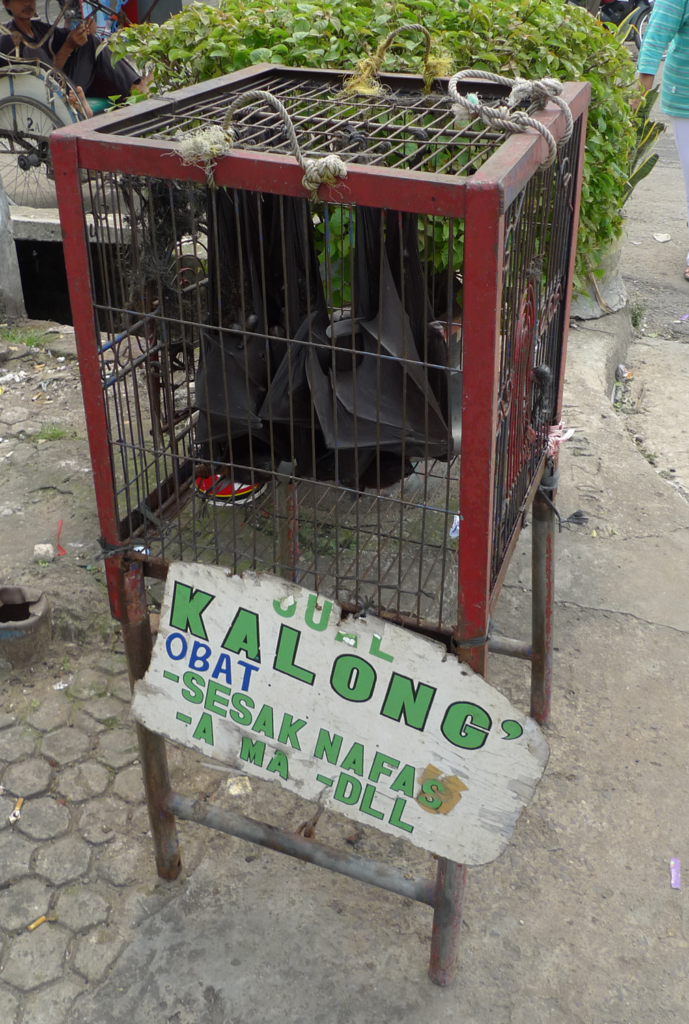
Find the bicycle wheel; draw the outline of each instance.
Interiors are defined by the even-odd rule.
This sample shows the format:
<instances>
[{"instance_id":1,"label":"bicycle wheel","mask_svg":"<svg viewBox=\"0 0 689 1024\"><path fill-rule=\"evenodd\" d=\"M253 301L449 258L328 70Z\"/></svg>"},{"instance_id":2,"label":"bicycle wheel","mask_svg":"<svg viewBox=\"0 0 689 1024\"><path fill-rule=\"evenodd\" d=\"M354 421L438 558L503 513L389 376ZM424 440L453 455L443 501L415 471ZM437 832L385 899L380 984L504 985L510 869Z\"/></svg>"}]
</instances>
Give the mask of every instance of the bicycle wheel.
<instances>
[{"instance_id":1,"label":"bicycle wheel","mask_svg":"<svg viewBox=\"0 0 689 1024\"><path fill-rule=\"evenodd\" d=\"M12 96L0 100L0 172L9 199L16 205L40 208L56 208L57 200L50 155L49 137L53 130L63 126L63 121L46 105L28 97Z\"/></svg>"},{"instance_id":2,"label":"bicycle wheel","mask_svg":"<svg viewBox=\"0 0 689 1024\"><path fill-rule=\"evenodd\" d=\"M641 17L638 22L634 27L634 40L637 50L640 50L646 30L647 30L652 10L648 9Z\"/></svg>"},{"instance_id":3,"label":"bicycle wheel","mask_svg":"<svg viewBox=\"0 0 689 1024\"><path fill-rule=\"evenodd\" d=\"M45 21L52 26L58 18L66 0L46 0L45 7ZM74 19L80 19L82 16L79 0L74 0L63 14L59 21L58 27L65 27L65 20Z\"/></svg>"}]
</instances>

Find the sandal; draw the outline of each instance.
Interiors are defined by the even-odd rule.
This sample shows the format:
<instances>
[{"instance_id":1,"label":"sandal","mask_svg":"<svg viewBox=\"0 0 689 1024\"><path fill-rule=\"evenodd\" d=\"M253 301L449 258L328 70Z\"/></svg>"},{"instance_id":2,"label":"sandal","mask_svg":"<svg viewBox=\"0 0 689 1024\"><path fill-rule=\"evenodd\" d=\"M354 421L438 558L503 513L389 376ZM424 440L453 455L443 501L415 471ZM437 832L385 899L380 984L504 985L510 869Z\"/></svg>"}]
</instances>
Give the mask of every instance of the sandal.
<instances>
[{"instance_id":1,"label":"sandal","mask_svg":"<svg viewBox=\"0 0 689 1024\"><path fill-rule=\"evenodd\" d=\"M685 268L684 277L685 281L689 281L689 265Z\"/></svg>"}]
</instances>

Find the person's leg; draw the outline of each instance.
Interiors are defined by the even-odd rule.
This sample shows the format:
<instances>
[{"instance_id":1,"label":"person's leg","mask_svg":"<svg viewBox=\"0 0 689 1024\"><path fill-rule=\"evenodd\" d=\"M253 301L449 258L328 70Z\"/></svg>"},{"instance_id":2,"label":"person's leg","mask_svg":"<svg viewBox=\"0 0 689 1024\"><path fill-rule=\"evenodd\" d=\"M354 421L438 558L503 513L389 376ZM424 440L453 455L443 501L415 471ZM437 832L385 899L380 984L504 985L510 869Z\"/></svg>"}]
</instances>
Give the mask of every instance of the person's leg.
<instances>
[{"instance_id":1,"label":"person's leg","mask_svg":"<svg viewBox=\"0 0 689 1024\"><path fill-rule=\"evenodd\" d=\"M90 94L96 71L96 44L95 37L91 36L84 45L75 49L70 55L65 63L63 70L75 87L82 88L86 97Z\"/></svg>"},{"instance_id":2,"label":"person's leg","mask_svg":"<svg viewBox=\"0 0 689 1024\"><path fill-rule=\"evenodd\" d=\"M671 117L674 136L679 157L683 172L687 202L687 223L689 227L689 118L681 118ZM689 252L687 255L687 266L689 269Z\"/></svg>"},{"instance_id":3,"label":"person's leg","mask_svg":"<svg viewBox=\"0 0 689 1024\"><path fill-rule=\"evenodd\" d=\"M101 52L96 60L95 73L91 95L108 97L114 95L127 97L131 94L133 86L141 81L141 75L130 65L126 59L122 59L113 64L109 47L105 47Z\"/></svg>"}]
</instances>

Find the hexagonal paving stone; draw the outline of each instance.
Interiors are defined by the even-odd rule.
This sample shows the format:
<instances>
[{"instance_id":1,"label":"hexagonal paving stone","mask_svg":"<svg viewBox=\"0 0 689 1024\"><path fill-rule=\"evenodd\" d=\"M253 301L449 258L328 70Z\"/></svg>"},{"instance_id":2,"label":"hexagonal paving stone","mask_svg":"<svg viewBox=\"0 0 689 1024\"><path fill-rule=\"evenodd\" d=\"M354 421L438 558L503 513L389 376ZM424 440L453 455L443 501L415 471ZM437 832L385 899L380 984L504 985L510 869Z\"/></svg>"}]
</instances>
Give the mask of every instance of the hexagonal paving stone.
<instances>
[{"instance_id":1,"label":"hexagonal paving stone","mask_svg":"<svg viewBox=\"0 0 689 1024\"><path fill-rule=\"evenodd\" d=\"M84 931L92 927L106 922L110 905L103 897L90 886L82 885L71 891L61 893L56 910L58 919L69 928L77 932Z\"/></svg>"},{"instance_id":2,"label":"hexagonal paving stone","mask_svg":"<svg viewBox=\"0 0 689 1024\"><path fill-rule=\"evenodd\" d=\"M32 933L24 933L12 940L3 970L3 980L11 981L12 985L24 991L29 991L61 977L62 973L64 956L70 937L68 932L53 924L42 926Z\"/></svg>"},{"instance_id":3,"label":"hexagonal paving stone","mask_svg":"<svg viewBox=\"0 0 689 1024\"><path fill-rule=\"evenodd\" d=\"M105 881L117 887L129 885L155 875L155 868L152 843L119 837L97 857L96 865L99 876Z\"/></svg>"},{"instance_id":4,"label":"hexagonal paving stone","mask_svg":"<svg viewBox=\"0 0 689 1024\"><path fill-rule=\"evenodd\" d=\"M9 889L0 892L0 925L10 931L26 927L42 915L47 914L49 901L53 889L37 879L24 879L12 885Z\"/></svg>"},{"instance_id":5,"label":"hexagonal paving stone","mask_svg":"<svg viewBox=\"0 0 689 1024\"><path fill-rule=\"evenodd\" d=\"M121 768L131 763L139 757L139 751L137 737L134 731L126 729L111 730L100 737L98 745L98 759L114 768Z\"/></svg>"},{"instance_id":6,"label":"hexagonal paving stone","mask_svg":"<svg viewBox=\"0 0 689 1024\"><path fill-rule=\"evenodd\" d=\"M83 837L91 843L98 845L106 843L111 840L126 827L128 810L126 806L119 800L112 797L107 797L102 799L91 801L85 805L79 824L79 829Z\"/></svg>"},{"instance_id":7,"label":"hexagonal paving stone","mask_svg":"<svg viewBox=\"0 0 689 1024\"><path fill-rule=\"evenodd\" d=\"M14 1024L18 1016L19 1002L15 996L4 985L0 984L0 1020L5 1024Z\"/></svg>"},{"instance_id":8,"label":"hexagonal paving stone","mask_svg":"<svg viewBox=\"0 0 689 1024\"><path fill-rule=\"evenodd\" d=\"M122 702L111 696L90 701L84 705L84 710L95 719L101 722L116 718L123 710L123 706Z\"/></svg>"},{"instance_id":9,"label":"hexagonal paving stone","mask_svg":"<svg viewBox=\"0 0 689 1024\"><path fill-rule=\"evenodd\" d=\"M145 798L141 767L137 765L126 769L118 773L114 783L113 790L116 795L129 802L136 803L142 802Z\"/></svg>"},{"instance_id":10,"label":"hexagonal paving stone","mask_svg":"<svg viewBox=\"0 0 689 1024\"><path fill-rule=\"evenodd\" d=\"M32 727L43 732L51 731L66 725L71 709L67 699L57 696L47 699L27 720Z\"/></svg>"},{"instance_id":11,"label":"hexagonal paving stone","mask_svg":"<svg viewBox=\"0 0 689 1024\"><path fill-rule=\"evenodd\" d=\"M22 1019L22 1024L68 1024L68 1015L75 998L84 990L84 985L71 978L61 981L40 992L28 996L25 1001ZM69 1020L73 1019L70 1014Z\"/></svg>"},{"instance_id":12,"label":"hexagonal paving stone","mask_svg":"<svg viewBox=\"0 0 689 1024\"><path fill-rule=\"evenodd\" d=\"M68 686L68 692L70 696L82 700L87 700L105 694L107 688L107 684L102 672L89 668L85 668L78 671Z\"/></svg>"},{"instance_id":13,"label":"hexagonal paving stone","mask_svg":"<svg viewBox=\"0 0 689 1024\"><path fill-rule=\"evenodd\" d=\"M30 858L35 848L35 843L30 843L12 832L8 831L0 835L0 885L28 874Z\"/></svg>"},{"instance_id":14,"label":"hexagonal paving stone","mask_svg":"<svg viewBox=\"0 0 689 1024\"><path fill-rule=\"evenodd\" d=\"M126 943L123 937L114 928L100 927L95 931L78 939L72 963L76 970L82 974L91 982L96 982L102 980L109 968L125 947Z\"/></svg>"},{"instance_id":15,"label":"hexagonal paving stone","mask_svg":"<svg viewBox=\"0 0 689 1024\"><path fill-rule=\"evenodd\" d=\"M35 742L34 738L24 726L16 726L0 732L0 761L14 762L33 753Z\"/></svg>"},{"instance_id":16,"label":"hexagonal paving stone","mask_svg":"<svg viewBox=\"0 0 689 1024\"><path fill-rule=\"evenodd\" d=\"M83 763L67 769L60 773L57 780L57 788L58 792L72 801L79 802L102 794L107 787L111 776L107 769L103 765L90 761Z\"/></svg>"},{"instance_id":17,"label":"hexagonal paving stone","mask_svg":"<svg viewBox=\"0 0 689 1024\"><path fill-rule=\"evenodd\" d=\"M109 693L123 701L129 703L131 700L131 686L128 675L117 676L109 680L107 689Z\"/></svg>"},{"instance_id":18,"label":"hexagonal paving stone","mask_svg":"<svg viewBox=\"0 0 689 1024\"><path fill-rule=\"evenodd\" d=\"M40 847L35 862L35 871L56 885L60 885L75 880L81 876L88 870L91 853L90 847L78 837L71 836Z\"/></svg>"},{"instance_id":19,"label":"hexagonal paving stone","mask_svg":"<svg viewBox=\"0 0 689 1024\"><path fill-rule=\"evenodd\" d=\"M37 757L13 764L6 772L3 781L6 790L18 797L28 798L45 792L49 787L52 775L51 766L45 761Z\"/></svg>"},{"instance_id":20,"label":"hexagonal paving stone","mask_svg":"<svg viewBox=\"0 0 689 1024\"><path fill-rule=\"evenodd\" d=\"M90 738L84 733L77 729L69 728L63 728L46 736L43 740L41 746L41 754L60 764L65 764L78 759L88 750L91 744Z\"/></svg>"},{"instance_id":21,"label":"hexagonal paving stone","mask_svg":"<svg viewBox=\"0 0 689 1024\"><path fill-rule=\"evenodd\" d=\"M4 713L0 715L0 731L8 728L15 724L17 720L17 716L14 714Z\"/></svg>"},{"instance_id":22,"label":"hexagonal paving stone","mask_svg":"<svg viewBox=\"0 0 689 1024\"><path fill-rule=\"evenodd\" d=\"M84 711L78 711L73 714L71 724L91 737L96 737L107 729L107 726L93 718Z\"/></svg>"},{"instance_id":23,"label":"hexagonal paving stone","mask_svg":"<svg viewBox=\"0 0 689 1024\"><path fill-rule=\"evenodd\" d=\"M21 832L33 839L54 839L68 830L70 822L70 813L67 807L47 797L27 801L24 805L17 826Z\"/></svg>"}]
</instances>

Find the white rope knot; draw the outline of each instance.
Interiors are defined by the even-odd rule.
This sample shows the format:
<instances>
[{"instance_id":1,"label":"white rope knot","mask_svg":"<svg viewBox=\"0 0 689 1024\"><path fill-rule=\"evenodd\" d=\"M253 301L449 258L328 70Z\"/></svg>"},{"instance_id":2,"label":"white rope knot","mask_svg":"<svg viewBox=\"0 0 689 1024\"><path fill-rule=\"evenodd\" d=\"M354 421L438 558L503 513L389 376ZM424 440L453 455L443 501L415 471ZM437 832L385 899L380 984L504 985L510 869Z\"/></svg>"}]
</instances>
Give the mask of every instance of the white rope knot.
<instances>
[{"instance_id":1,"label":"white rope knot","mask_svg":"<svg viewBox=\"0 0 689 1024\"><path fill-rule=\"evenodd\" d=\"M345 164L338 155L330 155L316 160L297 156L304 173L302 184L310 193L313 201L318 200L318 189L322 183L332 188L340 180L347 176L347 169Z\"/></svg>"},{"instance_id":2,"label":"white rope knot","mask_svg":"<svg viewBox=\"0 0 689 1024\"><path fill-rule=\"evenodd\" d=\"M281 101L265 90L250 90L233 101L226 114L222 130L229 138L234 139L235 131L231 123L235 113L241 107L251 104L264 103L272 107L281 119L294 156L304 173L302 184L309 191L312 201L318 200L318 189L322 183L331 187L347 176L347 167L338 155L329 155L315 160L304 156L298 140L292 119Z\"/></svg>"},{"instance_id":3,"label":"white rope knot","mask_svg":"<svg viewBox=\"0 0 689 1024\"><path fill-rule=\"evenodd\" d=\"M205 168L208 184L212 189L216 187L213 170L218 159L229 154L233 144L233 135L217 125L212 125L205 128L197 129L184 133L180 133L175 137L183 164L188 165L200 165Z\"/></svg>"},{"instance_id":4,"label":"white rope knot","mask_svg":"<svg viewBox=\"0 0 689 1024\"><path fill-rule=\"evenodd\" d=\"M448 94L452 102L453 112L457 119L467 114L472 118L479 116L488 127L511 133L522 133L531 128L540 133L548 145L548 156L542 165L545 169L553 164L557 156L557 149L565 144L571 137L573 129L573 117L568 104L561 98L562 84L555 79L547 78L532 80L517 78L513 79L490 72L465 69L452 76L448 84ZM465 79L476 79L508 86L511 90L506 104L497 107L486 104L474 93L463 96L458 92L457 83ZM565 131L558 143L548 128L530 115L546 106L549 101L555 103L564 113L566 124ZM515 109L525 103L529 105L526 111Z\"/></svg>"}]
</instances>

